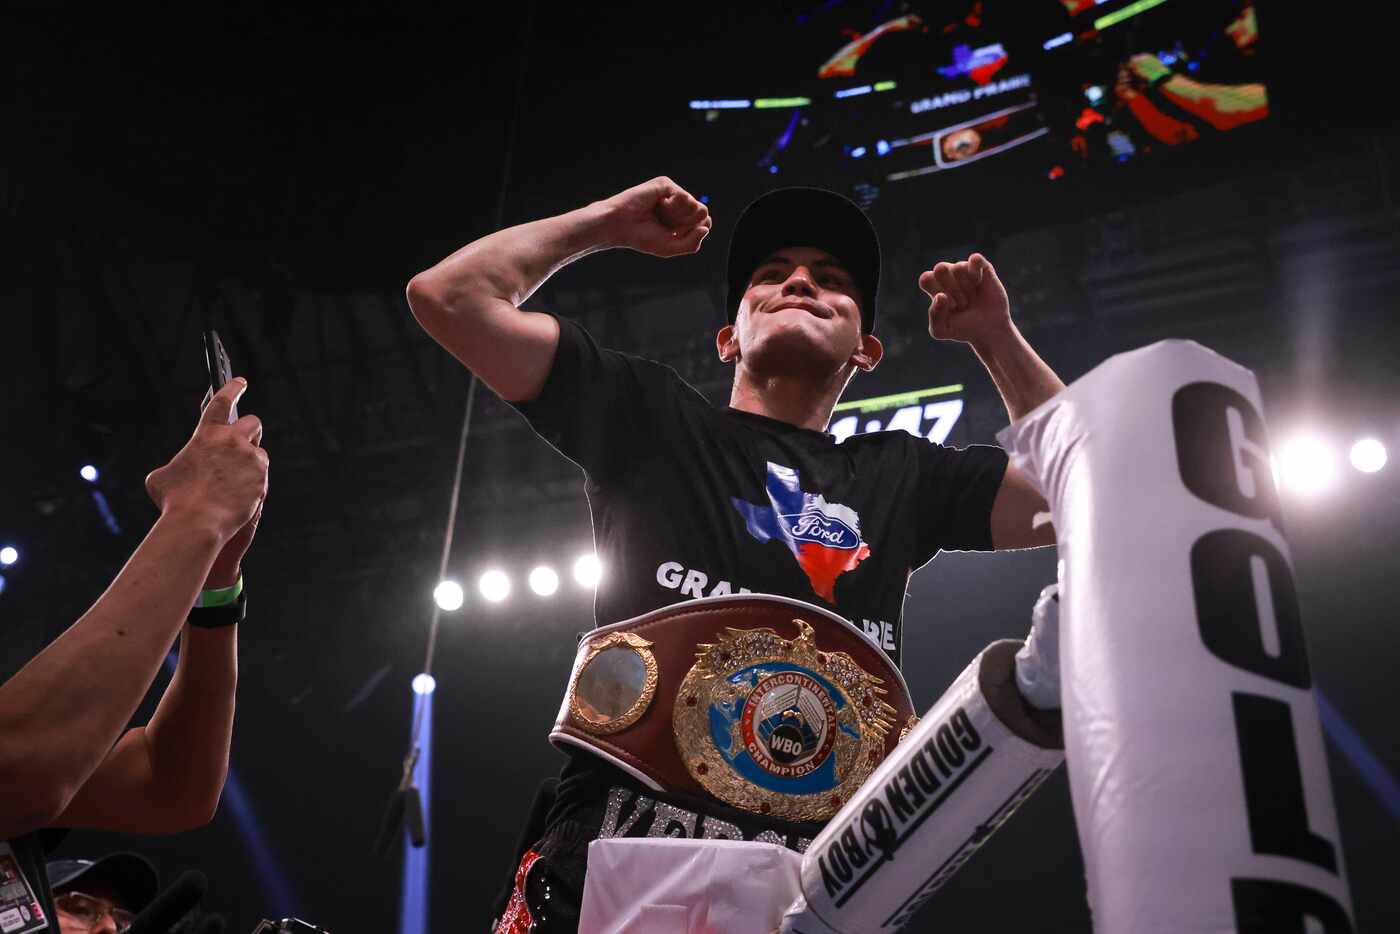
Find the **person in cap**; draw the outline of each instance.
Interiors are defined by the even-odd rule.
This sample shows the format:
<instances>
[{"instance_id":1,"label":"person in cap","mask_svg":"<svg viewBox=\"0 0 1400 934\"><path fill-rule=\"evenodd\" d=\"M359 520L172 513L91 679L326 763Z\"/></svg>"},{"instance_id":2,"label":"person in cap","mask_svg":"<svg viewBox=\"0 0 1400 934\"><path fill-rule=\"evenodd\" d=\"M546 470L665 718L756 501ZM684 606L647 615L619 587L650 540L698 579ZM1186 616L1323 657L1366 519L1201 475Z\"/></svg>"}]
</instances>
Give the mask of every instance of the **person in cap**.
<instances>
[{"instance_id":1,"label":"person in cap","mask_svg":"<svg viewBox=\"0 0 1400 934\"><path fill-rule=\"evenodd\" d=\"M605 626L684 600L744 593L778 594L831 610L865 632L898 664L907 578L941 550L994 550L1051 544L1054 529L1032 521L1045 502L996 446L951 449L901 431L856 435L839 444L825 431L834 407L855 372L875 369L884 351L876 332L881 284L879 239L863 211L839 194L812 188L780 189L757 199L740 217L731 236L725 284L727 321L714 336L717 356L735 369L728 405L714 406L667 366L600 346L577 321L522 309L536 290L562 266L602 249L625 248L663 258L694 254L712 229L708 207L663 176L569 213L502 230L469 244L409 281L407 299L417 322L494 392L518 410L542 438L583 469L603 576L595 595L595 622ZM786 823L716 802L655 791L596 755L572 747L542 834L519 851L512 881L496 905L497 932L570 930L577 922L589 842L600 837L654 835L761 839L801 850L821 825ZM916 283L929 297L929 333L935 339L967 342L986 365L1014 421L1064 387L1013 326L1006 292L986 257L974 254L962 262L933 264Z\"/></svg>"},{"instance_id":2,"label":"person in cap","mask_svg":"<svg viewBox=\"0 0 1400 934\"><path fill-rule=\"evenodd\" d=\"M151 903L159 889L159 876L153 865L139 854L127 852L108 855L96 861L81 859L49 860L45 866L57 913L60 934L120 934L130 928L135 917Z\"/></svg>"}]
</instances>

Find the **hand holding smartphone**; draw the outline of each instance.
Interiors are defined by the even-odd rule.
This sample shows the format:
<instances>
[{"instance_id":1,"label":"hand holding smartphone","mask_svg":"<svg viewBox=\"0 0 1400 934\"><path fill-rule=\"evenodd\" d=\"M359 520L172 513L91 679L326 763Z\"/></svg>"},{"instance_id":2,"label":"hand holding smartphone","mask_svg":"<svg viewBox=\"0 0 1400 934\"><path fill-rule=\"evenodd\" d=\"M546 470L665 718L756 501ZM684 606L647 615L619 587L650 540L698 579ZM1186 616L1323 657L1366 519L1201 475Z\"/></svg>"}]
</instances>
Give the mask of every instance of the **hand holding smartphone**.
<instances>
[{"instance_id":1,"label":"hand holding smartphone","mask_svg":"<svg viewBox=\"0 0 1400 934\"><path fill-rule=\"evenodd\" d=\"M201 411L209 404L213 397L233 376L230 359L216 331L210 329L203 332L204 347L209 377L209 388L204 397L200 407ZM228 424L233 424L239 418L236 405L231 408Z\"/></svg>"}]
</instances>

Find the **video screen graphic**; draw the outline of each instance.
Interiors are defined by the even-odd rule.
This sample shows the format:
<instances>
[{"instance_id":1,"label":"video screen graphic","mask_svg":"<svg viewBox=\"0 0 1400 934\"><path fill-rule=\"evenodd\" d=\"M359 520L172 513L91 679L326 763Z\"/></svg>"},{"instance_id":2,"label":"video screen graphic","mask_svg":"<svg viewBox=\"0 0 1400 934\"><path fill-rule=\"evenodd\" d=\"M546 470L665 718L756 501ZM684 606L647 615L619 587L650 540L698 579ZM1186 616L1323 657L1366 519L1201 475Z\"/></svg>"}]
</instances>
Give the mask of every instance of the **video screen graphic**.
<instances>
[{"instance_id":1,"label":"video screen graphic","mask_svg":"<svg viewBox=\"0 0 1400 934\"><path fill-rule=\"evenodd\" d=\"M1269 117L1268 98L1257 53L1260 34L1253 2L1183 2L1179 0L1142 0L1124 5L1093 4L1090 0L1063 0L1076 26L1092 26L1094 39L1067 48L1067 63L1054 66L1071 79L1065 83L1079 95L1072 103L1056 101L1056 120L1068 126L1069 153L1061 153L1070 167L1127 162L1254 126Z\"/></svg>"},{"instance_id":2,"label":"video screen graphic","mask_svg":"<svg viewBox=\"0 0 1400 934\"><path fill-rule=\"evenodd\" d=\"M1096 171L1242 130L1266 120L1270 110L1258 55L1259 31L1253 0L965 0L941 3L829 2L784 7L765 25L783 45L766 88L725 88L717 75L715 92L728 95L688 102L719 154L750 160L755 170L775 174L790 171L857 190L995 164L1000 173L1049 179ZM740 96L760 89L768 96Z\"/></svg>"}]
</instances>

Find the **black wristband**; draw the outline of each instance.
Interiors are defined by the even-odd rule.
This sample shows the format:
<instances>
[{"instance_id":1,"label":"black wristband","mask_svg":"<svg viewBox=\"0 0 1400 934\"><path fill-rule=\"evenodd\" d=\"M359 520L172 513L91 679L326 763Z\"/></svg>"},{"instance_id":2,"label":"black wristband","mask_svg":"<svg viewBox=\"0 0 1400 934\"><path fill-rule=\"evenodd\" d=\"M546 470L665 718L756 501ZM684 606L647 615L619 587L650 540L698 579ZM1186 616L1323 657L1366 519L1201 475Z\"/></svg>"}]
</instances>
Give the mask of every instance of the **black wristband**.
<instances>
[{"instance_id":1,"label":"black wristband","mask_svg":"<svg viewBox=\"0 0 1400 934\"><path fill-rule=\"evenodd\" d=\"M222 628L240 623L246 618L247 592L245 588L234 602L214 607L193 607L186 621L192 626L209 629Z\"/></svg>"}]
</instances>

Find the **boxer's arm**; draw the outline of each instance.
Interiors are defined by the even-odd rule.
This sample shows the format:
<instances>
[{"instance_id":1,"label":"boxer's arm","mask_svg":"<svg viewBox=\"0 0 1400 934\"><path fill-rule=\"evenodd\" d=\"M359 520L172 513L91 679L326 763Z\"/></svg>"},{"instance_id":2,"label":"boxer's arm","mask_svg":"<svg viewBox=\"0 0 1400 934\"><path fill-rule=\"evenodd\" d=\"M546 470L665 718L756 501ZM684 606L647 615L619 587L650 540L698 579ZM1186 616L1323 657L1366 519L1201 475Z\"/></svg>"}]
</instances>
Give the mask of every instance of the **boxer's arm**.
<instances>
[{"instance_id":1,"label":"boxer's arm","mask_svg":"<svg viewBox=\"0 0 1400 934\"><path fill-rule=\"evenodd\" d=\"M614 247L626 247L662 257L695 252L709 229L708 209L668 179L658 178L578 210L499 231L469 244L411 280L407 289L408 303L417 321L446 349L506 401L523 402L534 399L545 385L558 343L558 322L552 316L521 311L519 307L558 269L593 252Z\"/></svg>"},{"instance_id":2,"label":"boxer's arm","mask_svg":"<svg viewBox=\"0 0 1400 934\"><path fill-rule=\"evenodd\" d=\"M522 311L518 308L550 275L570 262L604 247L599 206L591 205L573 212L505 229L463 247L433 267L415 276L407 286L407 299L415 319L438 342L504 400L516 402L532 400L543 388L558 342L558 322L550 315Z\"/></svg>"},{"instance_id":3,"label":"boxer's arm","mask_svg":"<svg viewBox=\"0 0 1400 934\"><path fill-rule=\"evenodd\" d=\"M994 550L1021 549L1056 544L1055 531L1050 521L1048 504L1023 471L1009 464L993 503L990 520L992 542Z\"/></svg>"},{"instance_id":4,"label":"boxer's arm","mask_svg":"<svg viewBox=\"0 0 1400 934\"><path fill-rule=\"evenodd\" d=\"M1006 406L1010 419L1014 422L1064 389L1064 384L1026 341L1011 319L1008 294L991 264L982 254L974 253L965 261L955 263L941 262L921 274L918 281L920 289L930 296L929 333L934 339L958 341L969 344L990 374Z\"/></svg>"},{"instance_id":5,"label":"boxer's arm","mask_svg":"<svg viewBox=\"0 0 1400 934\"><path fill-rule=\"evenodd\" d=\"M919 287L930 297L929 332L934 339L962 341L971 347L992 378L1013 423L1063 390L1065 385L1025 339L1011 319L1008 295L994 268L981 254L973 253L966 261L955 263L940 262L919 277ZM1049 510L1044 499L1021 471L1009 465L996 496L991 515L992 542L996 550L1023 548L1054 544L1054 529L1047 521L1036 525L1036 516Z\"/></svg>"},{"instance_id":6,"label":"boxer's arm","mask_svg":"<svg viewBox=\"0 0 1400 934\"><path fill-rule=\"evenodd\" d=\"M1002 398L1011 421L1016 421L1064 389L1064 384L1028 343L1008 317L1006 328L997 330L972 343L972 348L991 376ZM1014 466L1008 466L993 505L991 523L993 545L996 550L1036 547L1055 544L1055 532L1048 520L1048 506L1044 498L1023 472ZM1038 526L1036 518L1046 514Z\"/></svg>"},{"instance_id":7,"label":"boxer's arm","mask_svg":"<svg viewBox=\"0 0 1400 934\"><path fill-rule=\"evenodd\" d=\"M992 378L1008 412L1009 418L1013 423L1042 404L1064 389L1065 385L1029 344L1009 318L1005 328L994 330L970 343L972 348Z\"/></svg>"}]
</instances>

